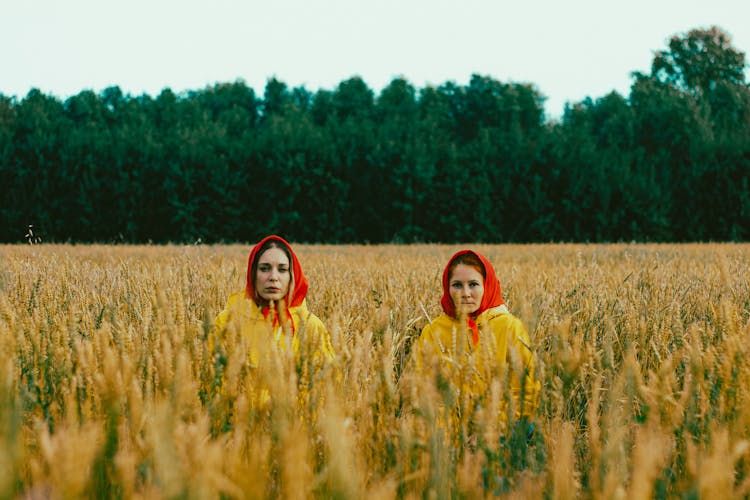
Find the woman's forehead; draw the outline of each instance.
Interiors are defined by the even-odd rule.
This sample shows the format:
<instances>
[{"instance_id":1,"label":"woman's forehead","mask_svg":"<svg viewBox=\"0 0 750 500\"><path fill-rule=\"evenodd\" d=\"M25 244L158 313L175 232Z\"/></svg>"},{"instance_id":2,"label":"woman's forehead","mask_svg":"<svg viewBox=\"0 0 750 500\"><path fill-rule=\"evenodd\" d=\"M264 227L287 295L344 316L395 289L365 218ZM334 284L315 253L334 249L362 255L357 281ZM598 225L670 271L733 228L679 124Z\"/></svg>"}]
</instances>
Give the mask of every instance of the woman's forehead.
<instances>
[{"instance_id":1,"label":"woman's forehead","mask_svg":"<svg viewBox=\"0 0 750 500\"><path fill-rule=\"evenodd\" d=\"M289 259L286 254L281 248L273 247L266 250L262 253L258 259L258 263L274 263L289 264Z\"/></svg>"},{"instance_id":2,"label":"woman's forehead","mask_svg":"<svg viewBox=\"0 0 750 500\"><path fill-rule=\"evenodd\" d=\"M481 273L477 269L472 266L467 265L462 263L456 265L451 274L451 280L482 280L483 278Z\"/></svg>"}]
</instances>

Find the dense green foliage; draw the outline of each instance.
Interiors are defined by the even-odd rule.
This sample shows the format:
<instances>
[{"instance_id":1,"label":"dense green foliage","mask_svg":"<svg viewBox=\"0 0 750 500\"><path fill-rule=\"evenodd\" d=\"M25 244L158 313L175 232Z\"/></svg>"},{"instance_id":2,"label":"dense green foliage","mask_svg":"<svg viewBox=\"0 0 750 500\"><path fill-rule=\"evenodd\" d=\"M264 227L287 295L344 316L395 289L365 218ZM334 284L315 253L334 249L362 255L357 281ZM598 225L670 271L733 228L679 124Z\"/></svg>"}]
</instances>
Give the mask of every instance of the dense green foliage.
<instances>
[{"instance_id":1,"label":"dense green foliage","mask_svg":"<svg viewBox=\"0 0 750 500\"><path fill-rule=\"evenodd\" d=\"M272 231L295 241L323 242L458 241L515 242L538 241L627 241L747 240L750 236L750 89L745 80L745 57L718 27L673 36L667 49L656 53L650 74L635 74L629 97L615 93L569 105L560 121L545 119L542 93L532 84L502 83L487 76L473 75L467 85L452 83L420 89L397 77L377 95L357 76L342 82L333 90L291 89L279 80L270 79L261 97L243 82L226 83L178 95L166 88L157 97L126 95L116 86L97 93L85 90L63 102L33 89L21 100L0 96L0 242L22 241L30 226L42 240L83 242L252 241Z\"/></svg>"}]
</instances>

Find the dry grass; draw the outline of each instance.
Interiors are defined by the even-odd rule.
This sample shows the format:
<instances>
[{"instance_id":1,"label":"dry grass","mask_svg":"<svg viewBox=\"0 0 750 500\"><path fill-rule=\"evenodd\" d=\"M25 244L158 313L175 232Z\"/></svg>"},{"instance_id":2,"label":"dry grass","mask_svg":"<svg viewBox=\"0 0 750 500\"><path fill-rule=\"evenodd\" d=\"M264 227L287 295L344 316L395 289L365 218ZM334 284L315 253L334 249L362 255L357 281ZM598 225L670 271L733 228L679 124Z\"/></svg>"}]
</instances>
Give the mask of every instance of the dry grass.
<instances>
[{"instance_id":1,"label":"dry grass","mask_svg":"<svg viewBox=\"0 0 750 500\"><path fill-rule=\"evenodd\" d=\"M487 406L475 410L456 397L451 382L436 376L415 377L409 362L409 346L421 327L439 312L440 272L456 246L295 246L311 283L308 305L328 326L337 355L335 362L319 371L301 359L281 354L264 369L248 370L241 342L228 352L223 367L207 349L206 334L229 293L242 289L249 247L0 246L0 497L251 498L273 496L362 498L484 496L578 498L744 497L750 494L750 245L604 245L474 246L494 262L511 309L529 328L538 358L538 375L543 385L536 435L529 441L513 427L503 434L491 410L505 390L496 383ZM258 383L271 387L271 404L257 405ZM445 418L445 408L458 408L459 418ZM212 390L222 369L223 390Z\"/></svg>"}]
</instances>

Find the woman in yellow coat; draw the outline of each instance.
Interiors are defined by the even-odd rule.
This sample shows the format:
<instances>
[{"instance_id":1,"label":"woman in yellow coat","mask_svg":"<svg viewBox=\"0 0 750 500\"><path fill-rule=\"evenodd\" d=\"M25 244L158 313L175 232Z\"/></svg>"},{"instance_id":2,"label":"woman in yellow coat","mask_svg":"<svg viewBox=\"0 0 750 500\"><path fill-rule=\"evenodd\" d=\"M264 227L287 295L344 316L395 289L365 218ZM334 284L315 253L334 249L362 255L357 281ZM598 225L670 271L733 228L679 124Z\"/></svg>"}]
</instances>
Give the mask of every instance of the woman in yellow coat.
<instances>
[{"instance_id":1,"label":"woman in yellow coat","mask_svg":"<svg viewBox=\"0 0 750 500\"><path fill-rule=\"evenodd\" d=\"M502 296L500 283L491 264L482 254L469 250L458 251L449 261L442 275L443 295L440 302L444 313L425 326L419 337L416 354L418 371L425 372L431 366L448 374L455 391L476 405L487 406L491 397L490 391L495 380L504 381L505 393L510 395L511 408L509 413L507 399L498 405L499 419L504 428L508 412L514 420L529 419L537 409L540 384L534 377L534 358L528 333L520 320L509 312Z\"/></svg>"},{"instance_id":2,"label":"woman in yellow coat","mask_svg":"<svg viewBox=\"0 0 750 500\"><path fill-rule=\"evenodd\" d=\"M301 355L314 366L319 366L334 358L334 354L329 335L321 320L307 309L306 300L308 284L298 259L288 242L274 234L261 240L252 250L248 260L245 291L232 294L228 299L224 310L216 317L209 340L209 351L226 364L229 350L238 350L239 344L249 367L269 366L269 361L280 353L289 353L299 363ZM267 389L256 393L260 403L266 403L269 397ZM222 382L226 382L227 375L220 368L217 374Z\"/></svg>"}]
</instances>

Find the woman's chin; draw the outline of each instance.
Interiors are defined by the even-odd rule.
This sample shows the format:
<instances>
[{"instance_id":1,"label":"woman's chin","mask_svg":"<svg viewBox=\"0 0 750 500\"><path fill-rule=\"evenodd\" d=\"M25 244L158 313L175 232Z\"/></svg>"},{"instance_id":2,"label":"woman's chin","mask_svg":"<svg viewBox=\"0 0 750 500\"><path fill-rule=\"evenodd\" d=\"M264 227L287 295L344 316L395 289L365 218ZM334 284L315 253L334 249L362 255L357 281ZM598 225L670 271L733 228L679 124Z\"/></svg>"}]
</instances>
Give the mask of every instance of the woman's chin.
<instances>
[{"instance_id":1,"label":"woman's chin","mask_svg":"<svg viewBox=\"0 0 750 500\"><path fill-rule=\"evenodd\" d=\"M261 294L260 297L264 300L268 302L272 301L277 302L284 298L284 296L280 294Z\"/></svg>"}]
</instances>

